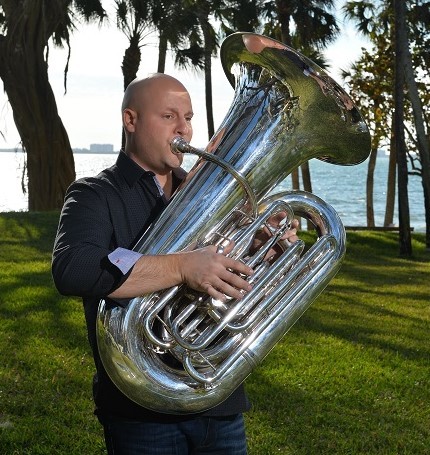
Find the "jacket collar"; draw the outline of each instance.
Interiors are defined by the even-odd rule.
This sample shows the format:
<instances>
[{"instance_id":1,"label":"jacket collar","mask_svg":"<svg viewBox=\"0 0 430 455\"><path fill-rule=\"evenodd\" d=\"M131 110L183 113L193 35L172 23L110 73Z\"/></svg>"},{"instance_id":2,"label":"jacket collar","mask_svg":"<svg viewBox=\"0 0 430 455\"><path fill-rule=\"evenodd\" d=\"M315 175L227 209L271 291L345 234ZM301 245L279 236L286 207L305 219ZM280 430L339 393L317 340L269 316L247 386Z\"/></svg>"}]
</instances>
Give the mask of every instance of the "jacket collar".
<instances>
[{"instance_id":1,"label":"jacket collar","mask_svg":"<svg viewBox=\"0 0 430 455\"><path fill-rule=\"evenodd\" d=\"M141 177L146 176L155 178L155 174L151 171L147 171L140 166L134 161L122 150L121 150L118 156L116 163L119 169L125 180L130 187L133 187L135 184ZM181 168L177 168L173 170L173 186L175 190L185 177L187 172Z\"/></svg>"}]
</instances>

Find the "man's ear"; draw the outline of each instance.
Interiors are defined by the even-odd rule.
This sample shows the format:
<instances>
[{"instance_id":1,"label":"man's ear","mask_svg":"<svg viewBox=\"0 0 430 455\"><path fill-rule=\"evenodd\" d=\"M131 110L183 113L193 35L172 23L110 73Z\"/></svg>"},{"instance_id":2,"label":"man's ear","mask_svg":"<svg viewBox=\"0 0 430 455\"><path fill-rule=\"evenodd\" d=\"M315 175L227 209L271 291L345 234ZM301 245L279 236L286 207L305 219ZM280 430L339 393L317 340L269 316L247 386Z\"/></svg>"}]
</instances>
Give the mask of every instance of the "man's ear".
<instances>
[{"instance_id":1,"label":"man's ear","mask_svg":"<svg viewBox=\"0 0 430 455\"><path fill-rule=\"evenodd\" d=\"M134 132L135 130L135 124L137 117L137 113L133 110L129 108L125 108L123 112L123 121L124 129L128 132Z\"/></svg>"}]
</instances>

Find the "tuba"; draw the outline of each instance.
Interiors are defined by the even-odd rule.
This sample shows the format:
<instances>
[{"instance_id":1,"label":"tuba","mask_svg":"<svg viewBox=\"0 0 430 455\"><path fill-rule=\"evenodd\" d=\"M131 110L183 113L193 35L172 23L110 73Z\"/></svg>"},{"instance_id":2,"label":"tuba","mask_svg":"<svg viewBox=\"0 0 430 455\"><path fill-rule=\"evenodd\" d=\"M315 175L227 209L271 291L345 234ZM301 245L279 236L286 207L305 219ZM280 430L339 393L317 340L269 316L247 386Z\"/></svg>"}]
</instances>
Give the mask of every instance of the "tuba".
<instances>
[{"instance_id":1,"label":"tuba","mask_svg":"<svg viewBox=\"0 0 430 455\"><path fill-rule=\"evenodd\" d=\"M106 371L119 389L133 401L146 408L162 413L181 414L201 412L221 403L239 386L308 308L338 271L345 253L345 232L342 222L333 208L315 195L301 191L275 193L275 187L300 165L313 158L340 165L354 165L366 160L370 150L370 136L363 118L347 93L317 65L290 47L262 35L238 32L228 36L223 42L220 53L224 71L235 92L234 99L224 120L204 151L193 148L179 137L172 141L172 153L194 153L200 157L166 209L141 238L133 249L144 254L166 254L212 244L222 248L233 239L234 247L229 256L245 262L254 269L252 290L241 299L222 302L182 285L132 299L125 308L100 300L97 318L97 339L99 352ZM280 239L294 217L307 218L315 227L315 241L309 246L301 240L289 245ZM256 233L265 226L271 229L271 238L255 252L251 247ZM274 230L266 221L279 211L287 214L285 222ZM271 261L266 259L267 253L276 242L282 249L282 254Z\"/></svg>"}]
</instances>

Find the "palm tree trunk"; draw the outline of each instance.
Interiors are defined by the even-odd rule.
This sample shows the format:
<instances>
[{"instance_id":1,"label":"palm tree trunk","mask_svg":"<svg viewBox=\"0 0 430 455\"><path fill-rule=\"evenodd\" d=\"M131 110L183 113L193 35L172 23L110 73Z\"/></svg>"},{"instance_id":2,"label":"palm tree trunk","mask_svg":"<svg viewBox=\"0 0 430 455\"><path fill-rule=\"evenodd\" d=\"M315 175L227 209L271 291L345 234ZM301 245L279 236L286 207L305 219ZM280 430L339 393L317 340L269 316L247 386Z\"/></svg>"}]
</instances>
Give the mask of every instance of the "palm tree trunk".
<instances>
[{"instance_id":1,"label":"palm tree trunk","mask_svg":"<svg viewBox=\"0 0 430 455\"><path fill-rule=\"evenodd\" d=\"M404 100L404 53L408 43L406 37L405 5L403 0L393 0L395 16L395 89L394 93L395 103L395 136L396 152L398 167L398 190L399 212L399 241L400 255L405 256L412 256L412 247L410 229L410 221L408 195L408 176L406 152L406 146L404 136L404 114L403 110Z\"/></svg>"},{"instance_id":2,"label":"palm tree trunk","mask_svg":"<svg viewBox=\"0 0 430 455\"><path fill-rule=\"evenodd\" d=\"M394 134L391 134L391 140L388 171L387 180L386 205L384 221L384 226L388 226L393 225L394 221L395 196L396 192L396 173L397 163L395 149ZM392 126L392 131L394 131L394 122Z\"/></svg>"},{"instance_id":3,"label":"palm tree trunk","mask_svg":"<svg viewBox=\"0 0 430 455\"><path fill-rule=\"evenodd\" d=\"M276 5L278 18L281 29L281 41L287 45L292 46L291 40L290 27L290 21L292 10L291 2L287 0L276 0Z\"/></svg>"},{"instance_id":4,"label":"palm tree trunk","mask_svg":"<svg viewBox=\"0 0 430 455\"><path fill-rule=\"evenodd\" d=\"M369 159L368 165L368 169L366 183L366 209L367 227L375 227L374 209L373 192L374 186L374 172L376 164L377 152L377 147L372 147Z\"/></svg>"},{"instance_id":5,"label":"palm tree trunk","mask_svg":"<svg viewBox=\"0 0 430 455\"><path fill-rule=\"evenodd\" d=\"M167 40L166 35L161 32L163 31L160 31L159 42L158 62L157 71L159 73L164 73L165 71L166 60L167 50Z\"/></svg>"},{"instance_id":6,"label":"palm tree trunk","mask_svg":"<svg viewBox=\"0 0 430 455\"><path fill-rule=\"evenodd\" d=\"M297 168L293 170L291 174L292 184L292 189L295 190L299 190L300 188L300 179L299 168ZM302 221L301 217L298 218L299 225L298 227L300 231L302 228Z\"/></svg>"},{"instance_id":7,"label":"palm tree trunk","mask_svg":"<svg viewBox=\"0 0 430 455\"><path fill-rule=\"evenodd\" d=\"M212 66L211 64L212 50L214 47L209 24L207 17L206 20L202 21L201 25L204 37L204 44L205 48L204 55L205 86L206 111L207 115L208 139L211 139L214 134L215 129L214 128L213 107L212 90Z\"/></svg>"},{"instance_id":8,"label":"palm tree trunk","mask_svg":"<svg viewBox=\"0 0 430 455\"><path fill-rule=\"evenodd\" d=\"M128 86L137 76L141 60L141 51L139 45L139 39L140 39L138 34L134 34L129 41L129 47L125 51L122 63L123 83L124 91ZM123 150L125 146L125 133L122 127L121 130L121 146Z\"/></svg>"},{"instance_id":9,"label":"palm tree trunk","mask_svg":"<svg viewBox=\"0 0 430 455\"><path fill-rule=\"evenodd\" d=\"M301 165L301 170L303 183L303 187L305 191L312 193L312 188L311 177L309 163L308 161ZM314 225L308 219L307 221L307 230L312 230L314 229Z\"/></svg>"}]
</instances>

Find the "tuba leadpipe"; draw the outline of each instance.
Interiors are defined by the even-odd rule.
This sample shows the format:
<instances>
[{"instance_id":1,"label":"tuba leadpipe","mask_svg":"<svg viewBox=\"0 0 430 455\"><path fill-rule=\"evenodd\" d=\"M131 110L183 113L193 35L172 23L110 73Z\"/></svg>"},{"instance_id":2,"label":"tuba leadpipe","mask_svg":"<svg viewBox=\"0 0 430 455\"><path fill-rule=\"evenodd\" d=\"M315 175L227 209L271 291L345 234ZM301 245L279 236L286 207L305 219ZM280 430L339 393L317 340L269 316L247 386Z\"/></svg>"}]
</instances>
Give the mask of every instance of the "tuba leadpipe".
<instances>
[{"instance_id":1,"label":"tuba leadpipe","mask_svg":"<svg viewBox=\"0 0 430 455\"><path fill-rule=\"evenodd\" d=\"M221 47L221 59L225 74L235 90L234 99L224 120L204 151L196 149L178 138L172 142L172 153L193 153L200 157L168 206L133 248L143 254L165 254L207 245L217 245L220 249L233 239L235 248L228 255L244 262L255 270L249 279L254 288L240 300L230 299L225 303L182 285L133 299L126 307L107 305L104 300L100 301L97 318L97 338L100 355L107 373L122 392L141 406L160 412L179 414L199 412L215 406L227 398L262 361L325 288L340 268L345 252L345 231L341 220L333 208L315 195L301 191L274 193L276 186L301 164L313 158L340 165L354 165L366 160L370 150L370 136L363 118L347 93L317 65L290 47L267 37L251 33L236 33L226 38ZM289 246L281 238L293 219L298 216L309 219L315 227L316 239L310 247L300 240ZM255 252L251 247L256 233L266 225L269 217L280 212L287 213L285 223L272 231L272 237ZM266 254L276 242L283 250L279 258L267 261Z\"/></svg>"}]
</instances>

